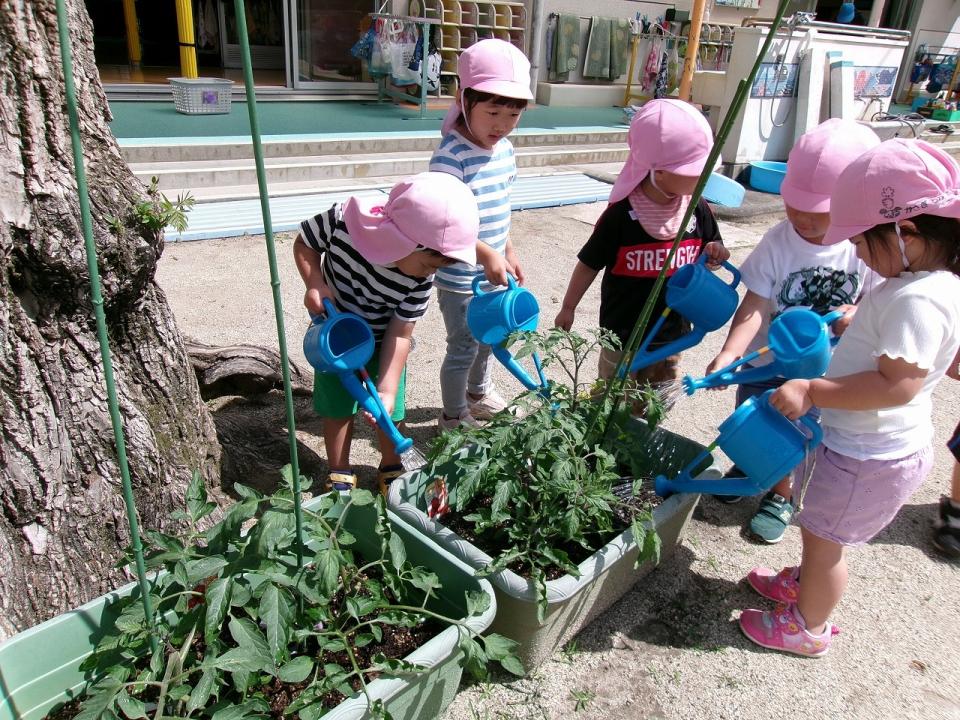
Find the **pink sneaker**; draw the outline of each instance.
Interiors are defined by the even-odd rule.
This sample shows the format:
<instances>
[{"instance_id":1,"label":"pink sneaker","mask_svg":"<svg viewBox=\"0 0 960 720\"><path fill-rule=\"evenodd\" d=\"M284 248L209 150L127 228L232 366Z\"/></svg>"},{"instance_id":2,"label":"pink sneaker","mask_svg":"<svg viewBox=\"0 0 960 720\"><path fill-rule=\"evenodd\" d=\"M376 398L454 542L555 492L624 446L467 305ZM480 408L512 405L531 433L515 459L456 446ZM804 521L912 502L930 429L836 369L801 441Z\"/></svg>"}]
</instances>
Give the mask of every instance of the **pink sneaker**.
<instances>
[{"instance_id":1,"label":"pink sneaker","mask_svg":"<svg viewBox=\"0 0 960 720\"><path fill-rule=\"evenodd\" d=\"M741 629L748 639L760 646L808 657L821 657L827 653L833 636L840 630L828 622L823 633L817 636L807 631L793 604L779 603L774 611L764 611L752 609L744 610L739 619Z\"/></svg>"},{"instance_id":2,"label":"pink sneaker","mask_svg":"<svg viewBox=\"0 0 960 720\"><path fill-rule=\"evenodd\" d=\"M750 571L747 577L748 582L761 596L779 602L788 603L795 603L799 597L798 567L786 567L778 572L762 567L757 567Z\"/></svg>"}]
</instances>

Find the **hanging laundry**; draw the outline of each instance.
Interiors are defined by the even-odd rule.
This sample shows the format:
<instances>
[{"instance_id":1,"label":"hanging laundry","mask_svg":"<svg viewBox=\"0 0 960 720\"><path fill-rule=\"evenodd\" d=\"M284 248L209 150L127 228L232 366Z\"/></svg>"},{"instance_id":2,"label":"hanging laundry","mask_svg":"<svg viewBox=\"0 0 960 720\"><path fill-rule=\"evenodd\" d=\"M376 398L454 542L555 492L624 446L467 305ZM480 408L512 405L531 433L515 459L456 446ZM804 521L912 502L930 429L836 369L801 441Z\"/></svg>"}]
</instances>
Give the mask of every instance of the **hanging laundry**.
<instances>
[{"instance_id":1,"label":"hanging laundry","mask_svg":"<svg viewBox=\"0 0 960 720\"><path fill-rule=\"evenodd\" d=\"M595 78L610 79L610 65L611 25L610 18L595 17L591 18L590 28L588 36L583 74L584 78Z\"/></svg>"},{"instance_id":2,"label":"hanging laundry","mask_svg":"<svg viewBox=\"0 0 960 720\"><path fill-rule=\"evenodd\" d=\"M650 50L643 67L641 81L641 87L644 93L652 95L655 89L661 63L662 52L662 43L658 40L653 40L651 44Z\"/></svg>"},{"instance_id":3,"label":"hanging laundry","mask_svg":"<svg viewBox=\"0 0 960 720\"><path fill-rule=\"evenodd\" d=\"M667 70L668 58L666 50L661 53L654 89L654 98L659 99L667 96Z\"/></svg>"},{"instance_id":4,"label":"hanging laundry","mask_svg":"<svg viewBox=\"0 0 960 720\"><path fill-rule=\"evenodd\" d=\"M556 80L556 74L554 66L554 56L553 51L556 40L557 24L557 18L556 14L551 13L548 19L545 44L546 46L546 53L548 72L548 81L552 81Z\"/></svg>"},{"instance_id":5,"label":"hanging laundry","mask_svg":"<svg viewBox=\"0 0 960 720\"><path fill-rule=\"evenodd\" d=\"M557 81L565 81L569 79L569 73L577 69L579 65L581 51L580 44L580 23L578 15L560 14L558 20L557 32L553 49L553 58L552 67L555 73Z\"/></svg>"},{"instance_id":6,"label":"hanging laundry","mask_svg":"<svg viewBox=\"0 0 960 720\"><path fill-rule=\"evenodd\" d=\"M673 42L670 48L667 63L667 74L666 81L668 95L679 85L680 73L680 64L677 43Z\"/></svg>"},{"instance_id":7,"label":"hanging laundry","mask_svg":"<svg viewBox=\"0 0 960 720\"><path fill-rule=\"evenodd\" d=\"M615 80L627 72L629 63L630 21L623 19L612 19L610 54L610 74L609 79Z\"/></svg>"}]
</instances>

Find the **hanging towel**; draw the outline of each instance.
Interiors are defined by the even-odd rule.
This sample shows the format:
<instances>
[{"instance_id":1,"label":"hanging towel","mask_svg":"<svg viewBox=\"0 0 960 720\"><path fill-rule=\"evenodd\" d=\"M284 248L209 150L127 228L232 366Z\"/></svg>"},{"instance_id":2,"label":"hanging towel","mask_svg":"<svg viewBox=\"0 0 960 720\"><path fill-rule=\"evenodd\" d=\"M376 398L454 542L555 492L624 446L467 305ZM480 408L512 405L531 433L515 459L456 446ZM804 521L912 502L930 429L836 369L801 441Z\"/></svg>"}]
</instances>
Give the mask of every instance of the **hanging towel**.
<instances>
[{"instance_id":1,"label":"hanging towel","mask_svg":"<svg viewBox=\"0 0 960 720\"><path fill-rule=\"evenodd\" d=\"M613 19L612 24L610 51L610 74L609 79L614 80L627 73L629 60L628 55L630 40L630 22L625 19Z\"/></svg>"},{"instance_id":2,"label":"hanging towel","mask_svg":"<svg viewBox=\"0 0 960 720\"><path fill-rule=\"evenodd\" d=\"M611 19L593 16L591 21L586 50L586 55L583 73L584 78L598 78L606 80L610 79L611 39Z\"/></svg>"},{"instance_id":3,"label":"hanging towel","mask_svg":"<svg viewBox=\"0 0 960 720\"><path fill-rule=\"evenodd\" d=\"M546 52L548 77L548 81L556 81L556 74L554 66L554 45L556 40L557 22L557 16L552 12L548 19L546 34Z\"/></svg>"},{"instance_id":4,"label":"hanging towel","mask_svg":"<svg viewBox=\"0 0 960 720\"><path fill-rule=\"evenodd\" d=\"M580 57L580 23L578 15L560 14L558 20L555 38L553 45L553 54L551 67L557 81L563 82L569 79L569 73L578 68Z\"/></svg>"}]
</instances>

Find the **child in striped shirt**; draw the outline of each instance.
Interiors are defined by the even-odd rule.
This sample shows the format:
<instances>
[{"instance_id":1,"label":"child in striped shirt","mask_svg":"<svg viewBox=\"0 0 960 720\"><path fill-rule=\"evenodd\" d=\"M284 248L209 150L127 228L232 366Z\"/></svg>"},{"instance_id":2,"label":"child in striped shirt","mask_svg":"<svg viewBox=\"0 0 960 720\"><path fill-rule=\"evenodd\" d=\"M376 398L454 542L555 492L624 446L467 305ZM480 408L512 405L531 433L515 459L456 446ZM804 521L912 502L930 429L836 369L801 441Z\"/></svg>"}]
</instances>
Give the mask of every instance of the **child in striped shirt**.
<instances>
[{"instance_id":1,"label":"child in striped shirt","mask_svg":"<svg viewBox=\"0 0 960 720\"><path fill-rule=\"evenodd\" d=\"M338 310L354 313L369 323L376 342L376 351L366 367L392 420L397 424L405 418L405 364L411 345L414 325L427 309L435 271L453 263L475 263L479 220L475 197L463 183L446 173L425 172L399 183L392 189L386 203L368 198L353 197L303 222L294 246L295 262L306 287L304 304L311 315L323 315L323 299L330 299ZM329 470L328 489L344 491L355 487L357 479L349 463L354 418L359 407L334 374L315 373L313 397L314 410L324 419L323 430ZM379 487L384 494L389 483L403 472L400 458L389 439L377 428L382 457L379 469Z\"/></svg>"},{"instance_id":2,"label":"child in striped shirt","mask_svg":"<svg viewBox=\"0 0 960 720\"><path fill-rule=\"evenodd\" d=\"M510 188L517 174L513 147L507 136L516 126L522 112L533 97L529 87L530 62L517 48L502 40L488 39L474 44L460 55L458 65L460 88L457 99L444 120L441 141L430 162L430 170L452 174L466 183L476 197L480 216L480 229L476 246L477 263L459 263L438 269L435 282L447 334L447 349L441 368L440 382L443 406L438 421L440 429L477 424L477 419L488 419L506 404L493 387L490 375L490 347L477 343L467 327L466 310L472 297L473 278L484 276L489 283L506 286L508 272L522 285L524 274L508 237L510 225Z\"/></svg>"}]
</instances>

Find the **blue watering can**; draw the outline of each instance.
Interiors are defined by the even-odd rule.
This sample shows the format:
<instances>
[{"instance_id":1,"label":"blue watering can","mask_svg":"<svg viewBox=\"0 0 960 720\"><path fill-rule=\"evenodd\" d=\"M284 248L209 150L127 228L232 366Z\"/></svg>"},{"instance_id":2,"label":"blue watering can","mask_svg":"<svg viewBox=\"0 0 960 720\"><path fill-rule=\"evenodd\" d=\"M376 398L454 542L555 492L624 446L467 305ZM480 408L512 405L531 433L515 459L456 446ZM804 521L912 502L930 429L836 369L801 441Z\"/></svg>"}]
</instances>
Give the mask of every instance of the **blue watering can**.
<instances>
[{"instance_id":1,"label":"blue watering can","mask_svg":"<svg viewBox=\"0 0 960 720\"><path fill-rule=\"evenodd\" d=\"M702 252L697 261L680 267L667 282L665 300L667 306L638 349L630 366L631 374L692 347L702 341L706 333L719 329L731 318L737 307L739 300L736 289L740 281L740 271L728 262L721 263L733 276L732 282L726 283L705 267L707 255ZM687 319L693 326L692 330L683 336L652 351L647 349L669 315L672 311L676 311Z\"/></svg>"},{"instance_id":2,"label":"blue watering can","mask_svg":"<svg viewBox=\"0 0 960 720\"><path fill-rule=\"evenodd\" d=\"M727 385L762 382L779 376L787 379L820 377L827 370L833 347L840 338L830 338L829 325L845 315L841 310L834 311L821 316L811 309L795 308L782 313L770 323L767 345L701 379L694 379L688 375L682 381L688 395L692 395L699 388L723 387ZM736 372L737 368L768 352L773 354L773 361L765 365Z\"/></svg>"},{"instance_id":3,"label":"blue watering can","mask_svg":"<svg viewBox=\"0 0 960 720\"><path fill-rule=\"evenodd\" d=\"M467 324L474 337L480 342L491 346L493 355L529 390L540 390L544 395L547 391L547 381L543 373L541 361L537 352L533 353L533 359L540 381L535 383L507 349L504 344L510 334L519 331L536 331L539 318L539 305L534 295L528 290L517 285L515 279L508 275L508 288L484 293L480 290L481 276L475 277L472 286L474 295L467 309Z\"/></svg>"},{"instance_id":4,"label":"blue watering can","mask_svg":"<svg viewBox=\"0 0 960 720\"><path fill-rule=\"evenodd\" d=\"M822 440L822 432L818 423L807 415L798 420L811 432L809 437L793 422L769 405L769 397L775 391L769 390L762 395L751 398L744 402L719 426L717 439L695 458L672 481L661 475L655 477L655 492L661 496L681 492L689 492L744 496L766 492L801 463L808 452L816 447ZM713 480L692 478L691 474L718 446L744 473L747 477Z\"/></svg>"},{"instance_id":5,"label":"blue watering can","mask_svg":"<svg viewBox=\"0 0 960 720\"><path fill-rule=\"evenodd\" d=\"M400 434L382 403L376 388L365 367L372 356L375 348L374 336L366 321L353 313L338 312L330 300L323 298L325 316L313 316L312 322L305 335L303 343L304 354L312 366L319 372L336 374L345 388L361 407L373 417L380 428L389 439L402 460L408 455L415 453L412 440ZM406 469L410 461L405 460L403 464Z\"/></svg>"}]
</instances>

